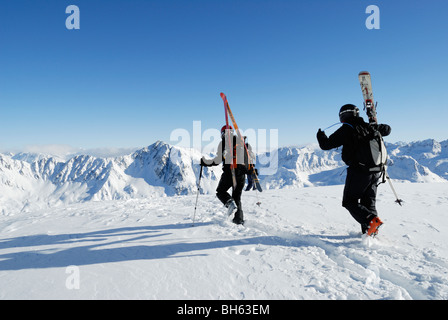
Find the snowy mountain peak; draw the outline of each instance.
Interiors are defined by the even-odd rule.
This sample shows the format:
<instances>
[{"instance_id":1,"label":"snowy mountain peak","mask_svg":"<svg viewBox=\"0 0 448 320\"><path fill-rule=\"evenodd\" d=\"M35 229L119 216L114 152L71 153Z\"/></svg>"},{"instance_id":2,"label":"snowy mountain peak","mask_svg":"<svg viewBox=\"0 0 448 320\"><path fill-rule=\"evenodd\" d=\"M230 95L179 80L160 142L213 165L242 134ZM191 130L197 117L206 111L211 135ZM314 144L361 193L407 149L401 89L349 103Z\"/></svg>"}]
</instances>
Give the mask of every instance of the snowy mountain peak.
<instances>
[{"instance_id":1,"label":"snowy mountain peak","mask_svg":"<svg viewBox=\"0 0 448 320\"><path fill-rule=\"evenodd\" d=\"M144 197L184 195L196 192L200 167L199 162L202 155L196 150L177 147L161 141L155 143L126 155L114 157L97 157L85 154L75 155L67 160L60 157L35 153L0 154L0 203L3 208L23 206L23 203L50 204L96 200L126 199ZM257 155L257 166L264 189L292 187L300 187L343 184L345 177L344 170L345 166L340 157L340 150L323 151L314 145L299 147L282 147L269 153ZM440 142L430 139L408 143L387 144L389 155L389 173L392 178L402 181L421 182L446 182L448 178L448 140ZM214 194L221 172L221 167L204 168L201 184L201 192Z\"/></svg>"}]
</instances>

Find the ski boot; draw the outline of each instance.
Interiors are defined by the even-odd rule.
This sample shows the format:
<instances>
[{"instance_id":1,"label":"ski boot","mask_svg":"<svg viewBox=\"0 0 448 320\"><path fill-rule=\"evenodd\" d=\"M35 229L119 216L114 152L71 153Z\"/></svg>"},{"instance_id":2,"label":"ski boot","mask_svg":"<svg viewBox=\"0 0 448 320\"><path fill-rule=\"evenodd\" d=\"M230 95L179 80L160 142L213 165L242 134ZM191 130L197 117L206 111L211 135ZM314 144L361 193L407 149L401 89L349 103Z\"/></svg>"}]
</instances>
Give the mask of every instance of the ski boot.
<instances>
[{"instance_id":1,"label":"ski boot","mask_svg":"<svg viewBox=\"0 0 448 320\"><path fill-rule=\"evenodd\" d=\"M384 223L377 217L375 217L370 221L368 230L367 231L367 235L370 236L376 236L378 232L379 227Z\"/></svg>"},{"instance_id":2,"label":"ski boot","mask_svg":"<svg viewBox=\"0 0 448 320\"><path fill-rule=\"evenodd\" d=\"M243 212L241 209L238 209L235 213L235 215L232 221L235 224L240 225L244 225Z\"/></svg>"},{"instance_id":3,"label":"ski boot","mask_svg":"<svg viewBox=\"0 0 448 320\"><path fill-rule=\"evenodd\" d=\"M229 199L226 203L225 206L227 209L227 215L229 216L233 214L237 208L237 207L233 199Z\"/></svg>"}]
</instances>

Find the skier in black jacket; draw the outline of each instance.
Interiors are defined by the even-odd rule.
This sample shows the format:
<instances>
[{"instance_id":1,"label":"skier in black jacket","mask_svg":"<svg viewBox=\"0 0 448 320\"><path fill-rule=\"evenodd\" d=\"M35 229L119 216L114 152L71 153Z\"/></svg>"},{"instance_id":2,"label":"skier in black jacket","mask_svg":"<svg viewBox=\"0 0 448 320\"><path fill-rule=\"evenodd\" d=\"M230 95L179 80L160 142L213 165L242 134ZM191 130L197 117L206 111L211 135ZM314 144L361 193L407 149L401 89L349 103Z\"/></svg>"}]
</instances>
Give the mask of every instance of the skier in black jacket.
<instances>
[{"instance_id":1,"label":"skier in black jacket","mask_svg":"<svg viewBox=\"0 0 448 320\"><path fill-rule=\"evenodd\" d=\"M329 137L320 129L318 130L317 139L322 150L328 150L342 146L342 159L348 166L342 204L350 213L355 220L361 224L361 229L363 234L367 232L369 234L377 232L378 228L382 223L378 216L376 208L376 196L378 183L381 173L368 171L359 164L356 157L357 147L357 133L355 129L358 126L369 126L359 115L359 109L355 106L351 104L347 104L341 107L339 115L340 121L343 125ZM382 136L386 136L390 134L391 130L390 126L383 124L374 125Z\"/></svg>"},{"instance_id":2,"label":"skier in black jacket","mask_svg":"<svg viewBox=\"0 0 448 320\"><path fill-rule=\"evenodd\" d=\"M226 126L223 126L221 130L221 141L218 146L217 152L217 156L213 159L208 160L203 157L201 160L201 166L216 166L223 162L223 171L216 192L218 198L228 209L228 214L231 215L236 210L234 217L232 221L236 224L244 224L244 220L241 200L241 196L246 180L246 174L248 173L247 158L244 146L241 146L236 136L234 136L232 127L230 127L232 140L233 140L233 159L231 159L228 144L226 140ZM235 158L236 157L237 162L235 172L236 185L231 195L227 192L233 185L233 179L231 169L231 165ZM249 149L249 151L251 146L247 145Z\"/></svg>"}]
</instances>

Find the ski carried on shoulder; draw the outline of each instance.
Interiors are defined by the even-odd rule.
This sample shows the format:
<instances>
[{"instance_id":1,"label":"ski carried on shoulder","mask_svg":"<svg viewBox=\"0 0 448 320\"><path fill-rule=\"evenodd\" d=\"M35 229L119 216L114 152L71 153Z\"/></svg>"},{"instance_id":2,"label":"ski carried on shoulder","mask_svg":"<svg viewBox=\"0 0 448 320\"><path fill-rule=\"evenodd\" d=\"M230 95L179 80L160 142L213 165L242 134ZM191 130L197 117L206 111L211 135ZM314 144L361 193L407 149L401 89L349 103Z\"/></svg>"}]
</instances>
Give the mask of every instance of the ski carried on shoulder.
<instances>
[{"instance_id":1,"label":"ski carried on shoulder","mask_svg":"<svg viewBox=\"0 0 448 320\"><path fill-rule=\"evenodd\" d=\"M364 105L369 121L369 123L377 123L376 105L374 103L372 88L371 76L369 72L365 71L361 71L358 76L361 87L363 97L364 101Z\"/></svg>"},{"instance_id":2,"label":"ski carried on shoulder","mask_svg":"<svg viewBox=\"0 0 448 320\"><path fill-rule=\"evenodd\" d=\"M377 115L376 109L377 105L374 101L373 95L372 86L371 76L369 72L365 71L361 71L358 76L361 88L364 101L365 110L369 120L369 123L374 124L378 124ZM402 206L403 200L399 199L399 198L392 184L391 179L388 174L386 168L384 173L387 180L393 192L396 199L395 202Z\"/></svg>"},{"instance_id":3,"label":"ski carried on shoulder","mask_svg":"<svg viewBox=\"0 0 448 320\"><path fill-rule=\"evenodd\" d=\"M235 173L236 163L235 159L236 155L233 155L233 138L231 135L228 118L228 103L227 98L222 92L221 95L222 100L223 98L225 112L226 128L226 133L225 131L227 143L227 149L229 153L229 156L231 160L230 166L232 175L233 190L235 190L237 184L236 181L236 177Z\"/></svg>"},{"instance_id":4,"label":"ski carried on shoulder","mask_svg":"<svg viewBox=\"0 0 448 320\"><path fill-rule=\"evenodd\" d=\"M230 108L228 102L226 95L222 92L220 95L224 102L225 107L226 123L226 127L228 127L228 116L230 116L234 129L237 135L237 140L239 137L241 143L244 147L248 160L249 171L251 172L252 178L256 188L258 191L262 192L262 189L257 175L254 169L253 163L252 163L251 159L250 154L245 143L244 138L241 133ZM234 169L232 172L233 176L234 174ZM229 132L228 130L229 134L230 136L230 130Z\"/></svg>"}]
</instances>

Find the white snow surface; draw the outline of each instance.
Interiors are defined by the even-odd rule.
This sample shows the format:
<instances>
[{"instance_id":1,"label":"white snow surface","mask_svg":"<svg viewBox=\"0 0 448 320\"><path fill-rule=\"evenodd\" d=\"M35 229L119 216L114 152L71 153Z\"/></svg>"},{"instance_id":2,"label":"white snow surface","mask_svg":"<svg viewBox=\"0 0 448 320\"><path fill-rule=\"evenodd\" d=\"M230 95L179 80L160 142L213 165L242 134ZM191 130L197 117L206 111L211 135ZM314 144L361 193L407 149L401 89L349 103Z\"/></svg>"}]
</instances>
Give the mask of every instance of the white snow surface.
<instances>
[{"instance_id":1,"label":"white snow surface","mask_svg":"<svg viewBox=\"0 0 448 320\"><path fill-rule=\"evenodd\" d=\"M64 203L54 206L0 212L0 299L295 299L448 299L448 204L448 183L396 183L395 188L406 203L401 207L394 203L394 198L387 184L379 186L377 208L384 223L377 238L363 238L358 225L341 205L343 185L313 187L243 192L243 203L246 222L245 226L237 226L230 222L223 207L213 194L200 194L198 203L194 227L192 223L196 194L192 194Z\"/></svg>"}]
</instances>

